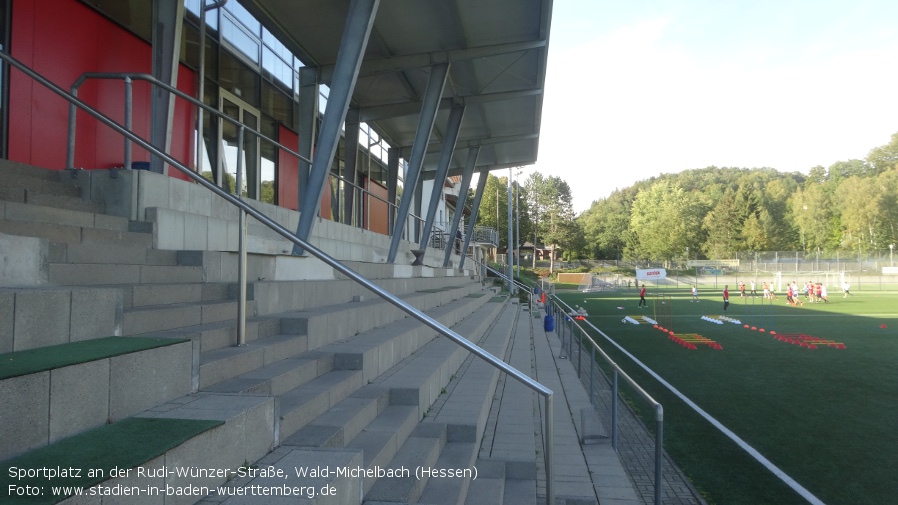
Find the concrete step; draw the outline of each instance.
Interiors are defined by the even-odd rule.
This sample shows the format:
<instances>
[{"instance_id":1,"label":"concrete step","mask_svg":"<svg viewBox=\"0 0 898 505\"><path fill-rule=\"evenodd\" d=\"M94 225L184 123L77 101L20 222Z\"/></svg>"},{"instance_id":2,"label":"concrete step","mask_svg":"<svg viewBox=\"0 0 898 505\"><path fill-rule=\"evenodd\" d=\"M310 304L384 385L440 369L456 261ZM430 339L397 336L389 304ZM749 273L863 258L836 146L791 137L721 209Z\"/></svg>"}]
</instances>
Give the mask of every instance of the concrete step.
<instances>
[{"instance_id":1,"label":"concrete step","mask_svg":"<svg viewBox=\"0 0 898 505\"><path fill-rule=\"evenodd\" d=\"M478 477L469 483L468 491L464 503L466 505L504 505L505 483L505 465L485 460L477 460L476 465Z\"/></svg>"},{"instance_id":2,"label":"concrete step","mask_svg":"<svg viewBox=\"0 0 898 505\"><path fill-rule=\"evenodd\" d=\"M49 444L87 430L134 415L146 409L189 393L191 389L191 366L194 354L191 341L156 339L127 339L112 337L107 339L70 343L2 355L2 363L35 363L35 367L29 367L25 373L0 379L0 416L3 420L4 435L0 440L0 460ZM87 357L82 360L70 360L71 353Z\"/></svg>"},{"instance_id":3,"label":"concrete step","mask_svg":"<svg viewBox=\"0 0 898 505\"><path fill-rule=\"evenodd\" d=\"M277 420L279 424L279 440L289 437L314 419L323 414L354 392L363 386L363 375L361 371L355 370L332 370L306 383L302 387L295 389L277 397Z\"/></svg>"},{"instance_id":4,"label":"concrete step","mask_svg":"<svg viewBox=\"0 0 898 505\"><path fill-rule=\"evenodd\" d=\"M52 262L59 263L86 264L110 264L133 265L169 266L179 266L177 251L151 249L138 245L122 244L77 243L54 242L50 244L50 257Z\"/></svg>"},{"instance_id":5,"label":"concrete step","mask_svg":"<svg viewBox=\"0 0 898 505\"><path fill-rule=\"evenodd\" d=\"M118 264L93 264L49 263L49 283L57 285L84 285L143 284L161 283L166 284L184 282L202 282L204 278L203 267L154 265Z\"/></svg>"},{"instance_id":6,"label":"concrete step","mask_svg":"<svg viewBox=\"0 0 898 505\"><path fill-rule=\"evenodd\" d=\"M431 341L418 352L399 363L391 370L371 382L391 389L391 403L418 406L422 419L454 377L462 363L469 357L470 352L444 336ZM500 311L504 307L504 303L487 303L459 324L452 327L456 332L474 342L479 342Z\"/></svg>"},{"instance_id":7,"label":"concrete step","mask_svg":"<svg viewBox=\"0 0 898 505\"><path fill-rule=\"evenodd\" d=\"M372 329L344 340L320 347L321 350L334 354L335 367L344 369L360 369L365 371L365 381L372 381L429 342L438 335L435 331L411 318L405 318L388 325ZM473 314L490 313L489 309L480 311L489 300L487 297L478 297L468 296L426 311L428 315L448 327L454 327Z\"/></svg>"},{"instance_id":8,"label":"concrete step","mask_svg":"<svg viewBox=\"0 0 898 505\"><path fill-rule=\"evenodd\" d=\"M122 334L122 297L120 291L114 288L102 287L43 287L0 288L0 353L25 350Z\"/></svg>"},{"instance_id":9,"label":"concrete step","mask_svg":"<svg viewBox=\"0 0 898 505\"><path fill-rule=\"evenodd\" d=\"M12 222L20 222L50 224L75 227L104 229L114 231L128 231L128 220L122 217L105 215L99 212L74 210L46 205L3 201L4 212L2 216L4 220Z\"/></svg>"},{"instance_id":10,"label":"concrete step","mask_svg":"<svg viewBox=\"0 0 898 505\"><path fill-rule=\"evenodd\" d=\"M235 320L239 303L235 300L212 300L197 302L173 303L133 307L123 311L123 335L136 335L212 323ZM248 300L246 305L247 317L251 317L255 314L253 300Z\"/></svg>"},{"instance_id":11,"label":"concrete step","mask_svg":"<svg viewBox=\"0 0 898 505\"><path fill-rule=\"evenodd\" d=\"M123 294L123 304L125 308L159 305L171 303L184 303L219 300L226 300L233 299L236 292L236 286L229 283L175 283L173 284L139 284L119 286ZM248 300L252 300L252 291L251 288L248 292Z\"/></svg>"},{"instance_id":12,"label":"concrete step","mask_svg":"<svg viewBox=\"0 0 898 505\"><path fill-rule=\"evenodd\" d=\"M456 373L456 378L446 387L446 391L432 407L428 419L449 426L450 440L454 442L479 442L483 437L492 404L501 373L498 369L478 357L470 355ZM485 350L498 357L504 357L520 313L519 306L515 301L504 307L492 327L479 344Z\"/></svg>"},{"instance_id":13,"label":"concrete step","mask_svg":"<svg viewBox=\"0 0 898 505\"><path fill-rule=\"evenodd\" d=\"M539 397L530 389L514 379L503 374L496 385L496 393L490 407L489 419L481 443L479 458L503 462L506 466L506 478L516 480L535 480L537 473L537 465L535 461L538 455L535 431L539 429ZM515 327L515 335L505 355L505 361L527 375L533 376L531 328L531 321L527 313L522 313L518 323Z\"/></svg>"},{"instance_id":14,"label":"concrete step","mask_svg":"<svg viewBox=\"0 0 898 505\"><path fill-rule=\"evenodd\" d=\"M211 495L198 502L206 505L217 504L235 505L242 504L263 503L270 505L321 504L350 505L359 503L361 479L344 473L339 475L337 469L353 470L362 466L362 454L354 451L344 451L340 452L287 446L281 446L259 460L255 468L264 469L274 475L279 472L282 477L263 475L255 475L237 476L221 487L224 493L218 494L218 489ZM251 489L261 489L290 487L291 495L250 496Z\"/></svg>"},{"instance_id":15,"label":"concrete step","mask_svg":"<svg viewBox=\"0 0 898 505\"><path fill-rule=\"evenodd\" d=\"M94 243L116 245L138 246L148 248L152 247L153 241L151 234L127 231L120 231L101 228L75 226L33 221L20 221L0 219L0 233L30 237L45 238L53 242L74 243Z\"/></svg>"},{"instance_id":16,"label":"concrete step","mask_svg":"<svg viewBox=\"0 0 898 505\"><path fill-rule=\"evenodd\" d=\"M382 414L389 406L389 391L381 388L373 388L363 387L346 398L286 439L284 444L308 447L329 448L343 448L348 447L350 442L366 429L370 428L375 419ZM385 418L395 419L395 415L385 415ZM417 421L413 413L411 425Z\"/></svg>"},{"instance_id":17,"label":"concrete step","mask_svg":"<svg viewBox=\"0 0 898 505\"><path fill-rule=\"evenodd\" d=\"M260 338L250 342L243 346L234 346L224 347L201 353L199 360L199 388L205 388L221 382L259 369L265 366L296 355L306 350L308 339L305 335L292 335L280 334Z\"/></svg>"},{"instance_id":18,"label":"concrete step","mask_svg":"<svg viewBox=\"0 0 898 505\"><path fill-rule=\"evenodd\" d=\"M290 357L274 362L262 367L204 388L206 392L241 394L259 394L273 396L278 396L296 388L333 369L333 358L331 354L314 351L302 353L302 356Z\"/></svg>"},{"instance_id":19,"label":"concrete step","mask_svg":"<svg viewBox=\"0 0 898 505\"><path fill-rule=\"evenodd\" d=\"M389 325L361 333L341 333L312 336L316 330L310 330L306 320L298 320L291 314L280 317L279 331L283 335L247 337L247 346L233 347L237 335L223 326L208 325L195 338L190 335L196 327L173 330L170 334L177 337L200 339L202 351L199 370L199 387L204 388L238 377L268 365L279 359L285 359L305 350L319 350L329 355L337 370L362 370L364 380L370 380L416 350L434 336L435 332L410 319L401 319ZM188 326L182 323L195 321L199 316L190 303L184 306L168 305L137 309L127 312L125 318L126 333L132 329L132 315L147 312L146 324L169 324L177 326ZM450 326L487 301L485 297L465 297L431 310L434 317ZM362 318L351 308L342 312L342 318ZM343 342L332 344L326 339L338 339L342 336ZM171 311L169 316L158 317L154 314L164 314ZM281 338L290 342L281 342Z\"/></svg>"},{"instance_id":20,"label":"concrete step","mask_svg":"<svg viewBox=\"0 0 898 505\"><path fill-rule=\"evenodd\" d=\"M6 162L0 169L4 179L4 185L0 190L0 200L19 203L33 204L69 210L89 212L103 212L103 206L94 202L82 198L81 188L67 182L65 178L66 174L60 171L41 169L23 165L11 166Z\"/></svg>"},{"instance_id":21,"label":"concrete step","mask_svg":"<svg viewBox=\"0 0 898 505\"><path fill-rule=\"evenodd\" d=\"M154 336L189 339L197 343L201 352L206 352L226 347L234 346L238 344L237 326L234 320L223 321L178 328L170 330L152 332ZM281 333L279 319L268 317L247 318L245 341L250 342Z\"/></svg>"},{"instance_id":22,"label":"concrete step","mask_svg":"<svg viewBox=\"0 0 898 505\"><path fill-rule=\"evenodd\" d=\"M261 314L272 314L300 310L306 310L346 303L351 300L368 301L380 299L366 288L350 280L335 279L314 281L307 280L299 281L253 281L253 288L260 303L259 308ZM401 279L374 277L368 277L376 284L387 291L401 297L417 292L429 292L436 290L464 289L465 293L453 296L464 296L471 293L484 291L483 285L466 278L454 278L448 277ZM321 289L322 284L327 289Z\"/></svg>"},{"instance_id":23,"label":"concrete step","mask_svg":"<svg viewBox=\"0 0 898 505\"><path fill-rule=\"evenodd\" d=\"M436 503L448 505L464 505L469 489L470 484L475 477L474 473L478 444L471 442L447 442L433 466L429 469L430 475L419 499L420 503Z\"/></svg>"},{"instance_id":24,"label":"concrete step","mask_svg":"<svg viewBox=\"0 0 898 505\"><path fill-rule=\"evenodd\" d=\"M390 478L378 478L365 495L366 502L417 503L425 487L429 480L428 476L420 477L416 470L420 468L435 468L439 457L446 443L446 426L435 423L421 423L412 432L397 452L387 468L396 470L401 469L408 471L408 475L401 475Z\"/></svg>"}]
</instances>

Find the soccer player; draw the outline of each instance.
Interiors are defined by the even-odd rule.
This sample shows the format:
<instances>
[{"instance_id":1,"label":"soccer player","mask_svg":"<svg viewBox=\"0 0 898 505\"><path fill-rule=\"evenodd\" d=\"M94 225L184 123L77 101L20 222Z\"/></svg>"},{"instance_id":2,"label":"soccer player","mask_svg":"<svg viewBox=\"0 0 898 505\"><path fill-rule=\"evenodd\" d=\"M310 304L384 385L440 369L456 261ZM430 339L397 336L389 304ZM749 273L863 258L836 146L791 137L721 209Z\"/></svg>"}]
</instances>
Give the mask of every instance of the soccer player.
<instances>
[{"instance_id":1,"label":"soccer player","mask_svg":"<svg viewBox=\"0 0 898 505\"><path fill-rule=\"evenodd\" d=\"M643 306L647 307L647 303L645 299L646 291L645 284L643 283L641 287L639 292L640 300L638 306L639 307L643 307Z\"/></svg>"},{"instance_id":2,"label":"soccer player","mask_svg":"<svg viewBox=\"0 0 898 505\"><path fill-rule=\"evenodd\" d=\"M694 285L692 288L692 298L691 302L695 302L697 303L699 302L698 295L697 286Z\"/></svg>"},{"instance_id":3,"label":"soccer player","mask_svg":"<svg viewBox=\"0 0 898 505\"><path fill-rule=\"evenodd\" d=\"M725 287L723 291L724 311L726 311L728 307L729 303L729 298L728 285L725 285Z\"/></svg>"}]
</instances>

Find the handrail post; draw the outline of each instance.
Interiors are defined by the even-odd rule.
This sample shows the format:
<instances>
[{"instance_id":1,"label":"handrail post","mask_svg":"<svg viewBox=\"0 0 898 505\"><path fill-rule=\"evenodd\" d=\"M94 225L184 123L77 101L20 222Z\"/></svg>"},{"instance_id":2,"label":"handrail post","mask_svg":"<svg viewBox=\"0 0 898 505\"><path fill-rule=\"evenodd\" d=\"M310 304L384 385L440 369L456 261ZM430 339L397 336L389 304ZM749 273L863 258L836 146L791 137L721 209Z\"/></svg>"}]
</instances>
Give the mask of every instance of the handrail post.
<instances>
[{"instance_id":1,"label":"handrail post","mask_svg":"<svg viewBox=\"0 0 898 505\"><path fill-rule=\"evenodd\" d=\"M580 380L582 377L581 368L582 370L582 353L583 345L582 341L584 336L585 335L581 327L580 332L578 337L578 341L577 364L577 376Z\"/></svg>"},{"instance_id":2,"label":"handrail post","mask_svg":"<svg viewBox=\"0 0 898 505\"><path fill-rule=\"evenodd\" d=\"M589 395L590 403L594 405L594 369L596 364L595 357L595 347L591 345L590 360L590 367L589 378L590 388Z\"/></svg>"},{"instance_id":3,"label":"handrail post","mask_svg":"<svg viewBox=\"0 0 898 505\"><path fill-rule=\"evenodd\" d=\"M74 102L70 102L69 105L68 132L67 140L66 163L66 169L75 169L74 162L75 149L76 121L77 109ZM73 97L77 98L78 91L77 87L73 86L70 92Z\"/></svg>"},{"instance_id":4,"label":"handrail post","mask_svg":"<svg viewBox=\"0 0 898 505\"><path fill-rule=\"evenodd\" d=\"M247 219L246 212L242 207L238 207L238 297L237 346L246 346L246 309L247 287L247 277L246 273L247 265L246 240L247 230ZM237 172L235 192L237 199L242 200L243 170L242 160L243 156L244 127L241 123L238 129L237 142L238 146L236 168Z\"/></svg>"},{"instance_id":5,"label":"handrail post","mask_svg":"<svg viewBox=\"0 0 898 505\"><path fill-rule=\"evenodd\" d=\"M656 431L655 460L655 505L662 505L662 473L663 451L663 408L660 404L656 406L656 421L657 427Z\"/></svg>"},{"instance_id":6,"label":"handrail post","mask_svg":"<svg viewBox=\"0 0 898 505\"><path fill-rule=\"evenodd\" d=\"M555 505L555 478L554 455L554 410L553 394L545 395L545 433L544 448L546 472L546 493L547 505Z\"/></svg>"},{"instance_id":7,"label":"handrail post","mask_svg":"<svg viewBox=\"0 0 898 505\"><path fill-rule=\"evenodd\" d=\"M125 95L125 115L124 120L126 130L132 131L132 120L133 100L132 79L128 76L124 77ZM131 141L126 136L124 139L124 169L131 169L132 150Z\"/></svg>"},{"instance_id":8,"label":"handrail post","mask_svg":"<svg viewBox=\"0 0 898 505\"><path fill-rule=\"evenodd\" d=\"M612 447L616 453L618 449L618 397L619 393L618 388L618 372L616 367L613 372L612 389Z\"/></svg>"}]
</instances>

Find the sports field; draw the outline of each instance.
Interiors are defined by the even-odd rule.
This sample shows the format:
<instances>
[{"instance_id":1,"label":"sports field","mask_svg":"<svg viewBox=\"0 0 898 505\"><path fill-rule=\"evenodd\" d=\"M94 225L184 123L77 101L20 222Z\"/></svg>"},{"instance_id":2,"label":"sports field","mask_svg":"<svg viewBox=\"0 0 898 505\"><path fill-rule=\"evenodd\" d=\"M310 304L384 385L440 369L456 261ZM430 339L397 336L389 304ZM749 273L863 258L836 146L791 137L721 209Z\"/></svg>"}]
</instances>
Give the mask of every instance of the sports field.
<instances>
[{"instance_id":1,"label":"sports field","mask_svg":"<svg viewBox=\"0 0 898 505\"><path fill-rule=\"evenodd\" d=\"M788 306L783 295L771 303L758 298L740 298L735 288L730 290L730 308L724 313L720 290L700 289L700 301L694 304L686 288L649 288L653 293L668 295L662 306L660 297L648 296L648 308L638 309L636 289L593 294L559 290L556 295L570 305L586 307L589 321L737 435L822 502L829 504L875 504L898 503L898 296L897 292L862 291L845 299L839 290L831 290L830 302ZM623 354L612 347L602 336L595 336L600 346L630 375L664 406L665 448L712 504L786 504L807 502ZM645 315L665 325L667 333L648 325L621 322L628 316L638 321ZM638 398L629 402L652 427L655 417ZM717 324L707 320L723 315L740 322Z\"/></svg>"}]
</instances>

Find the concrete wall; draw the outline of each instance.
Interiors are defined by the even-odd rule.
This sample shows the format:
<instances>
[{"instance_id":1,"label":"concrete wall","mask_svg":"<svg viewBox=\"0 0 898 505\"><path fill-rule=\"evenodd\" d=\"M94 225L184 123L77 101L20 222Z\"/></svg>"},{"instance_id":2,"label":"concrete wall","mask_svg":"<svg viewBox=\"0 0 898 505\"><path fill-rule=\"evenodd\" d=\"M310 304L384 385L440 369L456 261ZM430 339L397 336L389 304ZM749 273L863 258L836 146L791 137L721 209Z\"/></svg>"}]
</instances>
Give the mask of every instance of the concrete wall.
<instances>
[{"instance_id":1,"label":"concrete wall","mask_svg":"<svg viewBox=\"0 0 898 505\"><path fill-rule=\"evenodd\" d=\"M120 335L122 330L123 307L122 294L119 289L90 287L78 288L58 287L57 288L0 288L0 353L25 350L78 341Z\"/></svg>"},{"instance_id":2,"label":"concrete wall","mask_svg":"<svg viewBox=\"0 0 898 505\"><path fill-rule=\"evenodd\" d=\"M85 174L91 181L80 180L79 185L88 186L91 199L105 205L108 213L134 219L154 222L154 247L158 249L185 250L238 251L238 210L200 185L145 171L119 171L116 178L111 178L107 172L96 171ZM390 243L389 236L320 218L315 224L310 239L311 243L338 260L380 263L385 262ZM247 246L249 252L273 255L288 254L292 251L292 243L249 217ZM252 200L247 200L253 207L288 230L295 231L300 214L292 210ZM396 264L410 264L414 259L410 251L417 246L403 240ZM442 266L443 251L428 250L424 263L433 266Z\"/></svg>"},{"instance_id":3,"label":"concrete wall","mask_svg":"<svg viewBox=\"0 0 898 505\"><path fill-rule=\"evenodd\" d=\"M81 432L119 420L191 392L192 384L193 342L183 342L171 345L88 362L12 378L0 381L0 422L5 434L0 439L0 460L8 458Z\"/></svg>"}]
</instances>

